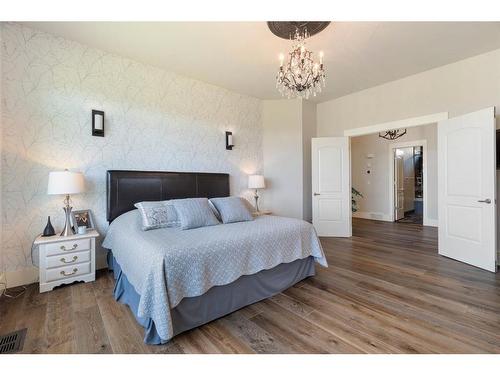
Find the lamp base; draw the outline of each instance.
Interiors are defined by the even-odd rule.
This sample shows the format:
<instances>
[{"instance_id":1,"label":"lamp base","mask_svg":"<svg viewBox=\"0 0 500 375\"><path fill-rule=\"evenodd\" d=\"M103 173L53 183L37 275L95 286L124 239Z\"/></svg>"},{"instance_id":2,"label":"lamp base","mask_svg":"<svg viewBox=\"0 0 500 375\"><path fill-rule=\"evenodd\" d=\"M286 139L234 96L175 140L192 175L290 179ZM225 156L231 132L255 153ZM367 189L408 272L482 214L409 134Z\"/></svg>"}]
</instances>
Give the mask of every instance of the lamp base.
<instances>
[{"instance_id":1,"label":"lamp base","mask_svg":"<svg viewBox=\"0 0 500 375\"><path fill-rule=\"evenodd\" d=\"M68 205L65 206L67 207L63 207L63 209L65 212L66 219L64 228L60 235L61 236L71 236L75 234L75 233L71 225L71 219L70 215L71 213L72 207Z\"/></svg>"},{"instance_id":2,"label":"lamp base","mask_svg":"<svg viewBox=\"0 0 500 375\"><path fill-rule=\"evenodd\" d=\"M259 200L258 191L259 190L255 189L254 200L255 198L255 209L257 213L259 213L258 198Z\"/></svg>"}]
</instances>

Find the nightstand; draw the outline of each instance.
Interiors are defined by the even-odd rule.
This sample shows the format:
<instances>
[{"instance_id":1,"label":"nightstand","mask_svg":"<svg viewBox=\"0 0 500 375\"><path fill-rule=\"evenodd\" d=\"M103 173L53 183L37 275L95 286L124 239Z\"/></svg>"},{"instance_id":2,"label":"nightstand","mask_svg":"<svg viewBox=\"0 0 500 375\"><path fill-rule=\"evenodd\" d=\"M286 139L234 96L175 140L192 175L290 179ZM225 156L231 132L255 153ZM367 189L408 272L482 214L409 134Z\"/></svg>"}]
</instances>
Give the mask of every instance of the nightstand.
<instances>
[{"instance_id":1,"label":"nightstand","mask_svg":"<svg viewBox=\"0 0 500 375\"><path fill-rule=\"evenodd\" d=\"M89 230L86 234L82 235L77 234L65 237L57 235L46 237L38 236L34 243L39 246L39 284L40 292L50 291L57 286L78 281L90 282L95 280L95 241L99 234L96 230Z\"/></svg>"},{"instance_id":2,"label":"nightstand","mask_svg":"<svg viewBox=\"0 0 500 375\"><path fill-rule=\"evenodd\" d=\"M258 212L254 211L253 213L252 211L252 214L254 217L266 215L272 215L272 211L268 210L261 210Z\"/></svg>"}]
</instances>

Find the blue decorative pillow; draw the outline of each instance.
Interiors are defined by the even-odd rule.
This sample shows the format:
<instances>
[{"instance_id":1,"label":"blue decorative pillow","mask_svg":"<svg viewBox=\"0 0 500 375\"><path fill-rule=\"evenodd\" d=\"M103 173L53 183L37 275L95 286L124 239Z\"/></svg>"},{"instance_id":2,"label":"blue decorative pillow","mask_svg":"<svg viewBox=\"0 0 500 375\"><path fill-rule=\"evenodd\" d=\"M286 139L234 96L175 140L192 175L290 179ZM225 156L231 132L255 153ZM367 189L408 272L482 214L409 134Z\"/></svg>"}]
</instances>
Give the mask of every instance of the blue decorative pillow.
<instances>
[{"instance_id":1,"label":"blue decorative pillow","mask_svg":"<svg viewBox=\"0 0 500 375\"><path fill-rule=\"evenodd\" d=\"M219 213L223 223L229 223L245 221L249 221L253 220L253 216L245 204L242 198L238 197L227 197L223 198L213 198L209 200L215 207Z\"/></svg>"},{"instance_id":2,"label":"blue decorative pillow","mask_svg":"<svg viewBox=\"0 0 500 375\"><path fill-rule=\"evenodd\" d=\"M180 222L181 229L192 229L200 227L215 225L219 224L219 222L211 209L207 198L190 198L186 199L171 200L171 202L175 208Z\"/></svg>"},{"instance_id":3,"label":"blue decorative pillow","mask_svg":"<svg viewBox=\"0 0 500 375\"><path fill-rule=\"evenodd\" d=\"M180 225L175 208L173 206L169 201L145 201L134 204L134 206L139 209L142 221L142 230L146 231L148 230L169 227L175 227Z\"/></svg>"}]
</instances>

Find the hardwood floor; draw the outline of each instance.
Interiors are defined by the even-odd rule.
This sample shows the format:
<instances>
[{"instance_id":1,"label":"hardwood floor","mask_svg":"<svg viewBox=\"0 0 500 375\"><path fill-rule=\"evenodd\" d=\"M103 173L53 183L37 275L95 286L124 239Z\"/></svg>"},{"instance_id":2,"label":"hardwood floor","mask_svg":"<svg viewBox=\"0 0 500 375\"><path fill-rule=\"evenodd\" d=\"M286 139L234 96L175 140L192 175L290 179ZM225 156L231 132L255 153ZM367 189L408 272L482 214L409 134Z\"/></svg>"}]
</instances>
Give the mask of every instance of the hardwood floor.
<instances>
[{"instance_id":1,"label":"hardwood floor","mask_svg":"<svg viewBox=\"0 0 500 375\"><path fill-rule=\"evenodd\" d=\"M329 264L328 270L317 266L318 274L272 298L255 304L189 332L177 336L166 345L150 346L143 344L143 329L137 324L128 308L112 298L113 279L110 273L101 270L95 283L66 286L44 294L38 294L37 285L31 285L24 296L14 300L0 299L0 334L26 327L28 331L24 349L25 353L500 353L500 276L437 255L437 229L413 224L400 224L354 219L352 239L321 239Z\"/></svg>"}]
</instances>

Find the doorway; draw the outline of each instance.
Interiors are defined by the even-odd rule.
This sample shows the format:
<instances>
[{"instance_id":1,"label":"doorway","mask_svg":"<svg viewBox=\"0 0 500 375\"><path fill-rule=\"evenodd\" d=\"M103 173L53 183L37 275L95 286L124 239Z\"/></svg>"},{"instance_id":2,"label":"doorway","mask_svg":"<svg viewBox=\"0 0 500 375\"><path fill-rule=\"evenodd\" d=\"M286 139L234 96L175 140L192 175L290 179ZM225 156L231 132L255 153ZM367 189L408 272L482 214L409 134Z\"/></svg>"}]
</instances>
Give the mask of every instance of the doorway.
<instances>
[{"instance_id":1,"label":"doorway","mask_svg":"<svg viewBox=\"0 0 500 375\"><path fill-rule=\"evenodd\" d=\"M401 223L408 223L424 225L429 225L428 213L427 166L427 140L419 140L393 144L389 145L389 155L390 159L389 164L389 186L393 188L390 194L392 199L389 200L391 216L390 221Z\"/></svg>"},{"instance_id":2,"label":"doorway","mask_svg":"<svg viewBox=\"0 0 500 375\"><path fill-rule=\"evenodd\" d=\"M438 192L437 169L437 124L433 123L409 128L404 136L396 140L389 140L379 137L378 133L352 137L350 150L351 162L351 179L353 194L353 217L365 219L393 222L411 222L426 226L437 226L437 196ZM398 177L398 162L400 172Z\"/></svg>"},{"instance_id":3,"label":"doorway","mask_svg":"<svg viewBox=\"0 0 500 375\"><path fill-rule=\"evenodd\" d=\"M394 213L396 221L402 223L423 224L423 162L422 164L423 152L421 146L412 147L398 148L394 149L393 157L395 173L394 190Z\"/></svg>"},{"instance_id":4,"label":"doorway","mask_svg":"<svg viewBox=\"0 0 500 375\"><path fill-rule=\"evenodd\" d=\"M491 271L496 272L497 253L496 212L495 123L495 107L491 107L449 119L439 119L437 142L433 156L436 161L428 164L438 168L432 175L438 181L434 190L433 208L440 213L434 219L439 232L438 254ZM342 235L349 237L351 233L351 217L355 217L357 203L354 198L356 187L352 174L354 159L352 151L352 138L389 129L406 129L401 135L407 135L407 128L413 128L430 122L421 122L421 117L394 122L389 126L382 124L344 131L344 137L314 138L312 144L313 196L321 196L323 187L331 193L342 193L342 198L332 197L322 208L320 204L313 206L313 225L317 228L320 220L327 222L342 222ZM425 142L422 147L423 225L425 226L429 207L427 203L429 195L426 161L428 155ZM364 164L361 170L371 177L365 178L367 185L371 185L372 177L372 159L377 155L364 148L357 155ZM394 184L395 163L393 154L389 153L389 168L391 172L390 186ZM396 217L393 190L389 194L391 222ZM328 226L323 235L336 237L335 226ZM346 213L345 205L352 202L352 215ZM383 194L374 194L376 203L383 201ZM344 178L347 169L350 173L352 181ZM327 142L326 147L320 147L319 142ZM317 171L325 171L323 179ZM396 149L398 145L393 144L389 149ZM352 193L350 201L346 192ZM332 179L335 175L344 177ZM407 144L402 147L416 146ZM378 135L382 138L387 139L384 135Z\"/></svg>"}]
</instances>

